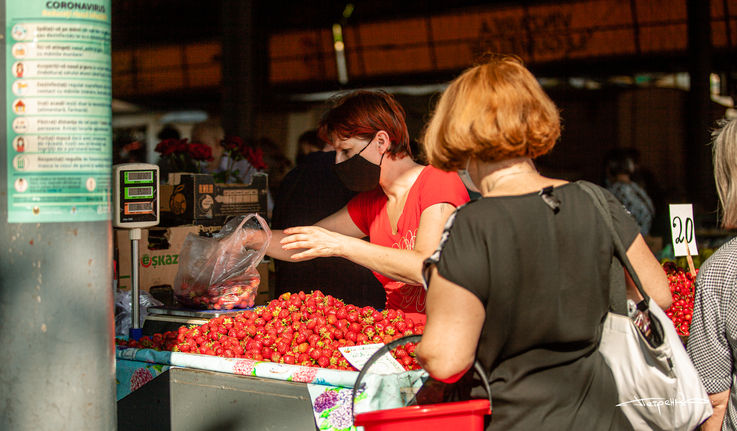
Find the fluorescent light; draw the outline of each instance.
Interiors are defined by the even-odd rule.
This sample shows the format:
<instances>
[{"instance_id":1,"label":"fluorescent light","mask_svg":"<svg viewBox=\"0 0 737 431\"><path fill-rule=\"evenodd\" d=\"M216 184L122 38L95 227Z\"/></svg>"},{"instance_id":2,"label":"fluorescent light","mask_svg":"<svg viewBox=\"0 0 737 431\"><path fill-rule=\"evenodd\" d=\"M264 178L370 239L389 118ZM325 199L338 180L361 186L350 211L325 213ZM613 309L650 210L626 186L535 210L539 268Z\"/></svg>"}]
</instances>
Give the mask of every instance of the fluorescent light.
<instances>
[{"instance_id":1,"label":"fluorescent light","mask_svg":"<svg viewBox=\"0 0 737 431\"><path fill-rule=\"evenodd\" d=\"M205 111L197 110L190 111L179 111L169 112L165 114L160 118L160 122L164 124L169 123L198 123L204 121L208 119L208 115Z\"/></svg>"}]
</instances>

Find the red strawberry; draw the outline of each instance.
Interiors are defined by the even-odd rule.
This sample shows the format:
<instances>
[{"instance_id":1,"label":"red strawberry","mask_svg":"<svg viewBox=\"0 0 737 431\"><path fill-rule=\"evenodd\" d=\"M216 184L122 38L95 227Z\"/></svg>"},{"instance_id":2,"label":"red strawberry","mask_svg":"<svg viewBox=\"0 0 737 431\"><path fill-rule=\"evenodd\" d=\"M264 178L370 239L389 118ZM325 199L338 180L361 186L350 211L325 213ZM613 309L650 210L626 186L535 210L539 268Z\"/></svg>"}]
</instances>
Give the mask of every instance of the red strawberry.
<instances>
[{"instance_id":1,"label":"red strawberry","mask_svg":"<svg viewBox=\"0 0 737 431\"><path fill-rule=\"evenodd\" d=\"M319 356L319 358L317 360L319 366L323 368L327 368L330 364L330 358L325 356Z\"/></svg>"}]
</instances>

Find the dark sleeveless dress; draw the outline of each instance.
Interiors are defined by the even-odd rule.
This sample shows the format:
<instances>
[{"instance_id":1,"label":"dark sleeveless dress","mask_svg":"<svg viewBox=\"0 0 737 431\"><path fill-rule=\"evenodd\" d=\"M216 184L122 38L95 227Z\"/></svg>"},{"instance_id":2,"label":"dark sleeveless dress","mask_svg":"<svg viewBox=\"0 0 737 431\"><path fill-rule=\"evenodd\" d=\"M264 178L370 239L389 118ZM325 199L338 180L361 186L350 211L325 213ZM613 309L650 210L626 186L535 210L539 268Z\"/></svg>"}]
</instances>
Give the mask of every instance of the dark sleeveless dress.
<instances>
[{"instance_id":1,"label":"dark sleeveless dress","mask_svg":"<svg viewBox=\"0 0 737 431\"><path fill-rule=\"evenodd\" d=\"M597 350L602 322L608 310L609 270L614 248L609 232L588 195L574 182L553 189L552 195L560 201L559 211L555 214L538 193L479 199L459 209L446 230L447 236L431 260L435 260L440 275L475 294L486 308L486 319L479 342L477 357L490 377L494 412L488 430L593 430L632 429L617 406L617 390L610 370ZM616 229L625 247L629 248L639 232L637 224L612 195L606 192Z\"/></svg>"}]
</instances>

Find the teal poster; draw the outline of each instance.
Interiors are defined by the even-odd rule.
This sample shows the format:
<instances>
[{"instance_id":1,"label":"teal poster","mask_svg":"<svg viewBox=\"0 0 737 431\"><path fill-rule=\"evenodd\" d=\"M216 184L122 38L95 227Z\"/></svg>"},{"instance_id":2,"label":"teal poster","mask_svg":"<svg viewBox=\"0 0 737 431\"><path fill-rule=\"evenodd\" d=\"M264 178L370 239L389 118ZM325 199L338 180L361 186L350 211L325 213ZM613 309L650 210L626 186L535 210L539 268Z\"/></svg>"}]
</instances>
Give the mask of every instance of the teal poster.
<instances>
[{"instance_id":1,"label":"teal poster","mask_svg":"<svg viewBox=\"0 0 737 431\"><path fill-rule=\"evenodd\" d=\"M6 0L6 71L6 127L8 223L73 222L110 220L110 203L112 159L111 83L110 0L66 1Z\"/></svg>"}]
</instances>

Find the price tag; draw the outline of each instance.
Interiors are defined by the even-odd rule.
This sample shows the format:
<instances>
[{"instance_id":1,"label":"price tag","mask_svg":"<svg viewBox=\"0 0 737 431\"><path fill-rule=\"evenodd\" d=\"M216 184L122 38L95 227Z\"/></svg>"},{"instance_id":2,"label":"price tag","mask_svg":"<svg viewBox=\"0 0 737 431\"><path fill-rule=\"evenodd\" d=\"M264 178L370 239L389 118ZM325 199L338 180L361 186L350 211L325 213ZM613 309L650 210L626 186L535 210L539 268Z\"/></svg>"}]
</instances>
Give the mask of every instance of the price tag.
<instances>
[{"instance_id":1,"label":"price tag","mask_svg":"<svg viewBox=\"0 0 737 431\"><path fill-rule=\"evenodd\" d=\"M384 346L383 344L368 344L364 345L339 347L339 350L349 363L360 371L374 353ZM402 366L390 353L386 353L371 365L371 372L377 374L390 374L401 373L406 371Z\"/></svg>"},{"instance_id":2,"label":"price tag","mask_svg":"<svg viewBox=\"0 0 737 431\"><path fill-rule=\"evenodd\" d=\"M676 257L685 256L693 256L698 255L695 234L695 230L693 216L693 209L691 204L669 204L670 216L670 221L674 254Z\"/></svg>"}]
</instances>

